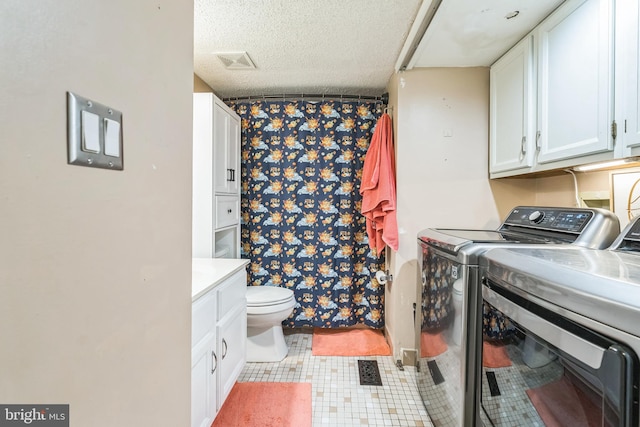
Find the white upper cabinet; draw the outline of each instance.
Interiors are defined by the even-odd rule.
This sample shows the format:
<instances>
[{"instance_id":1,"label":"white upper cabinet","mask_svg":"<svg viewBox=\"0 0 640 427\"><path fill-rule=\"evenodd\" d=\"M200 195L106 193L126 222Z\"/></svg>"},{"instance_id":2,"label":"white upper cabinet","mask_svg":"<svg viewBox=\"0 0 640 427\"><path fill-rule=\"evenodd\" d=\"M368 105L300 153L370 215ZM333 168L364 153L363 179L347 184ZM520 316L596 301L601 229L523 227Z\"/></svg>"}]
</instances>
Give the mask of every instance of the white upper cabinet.
<instances>
[{"instance_id":1,"label":"white upper cabinet","mask_svg":"<svg viewBox=\"0 0 640 427\"><path fill-rule=\"evenodd\" d=\"M212 93L194 93L193 166L193 196L192 257L217 258L219 257L240 258L240 227L239 216L240 194L240 117Z\"/></svg>"},{"instance_id":2,"label":"white upper cabinet","mask_svg":"<svg viewBox=\"0 0 640 427\"><path fill-rule=\"evenodd\" d=\"M539 26L535 32L538 45L538 110L539 150L537 162L544 163L613 150L613 139L611 135L611 127L613 120L613 17L611 0L570 0L561 7Z\"/></svg>"},{"instance_id":3,"label":"white upper cabinet","mask_svg":"<svg viewBox=\"0 0 640 427\"><path fill-rule=\"evenodd\" d=\"M614 90L614 64L620 68L620 61L615 54L614 19L614 0L567 0L491 67L490 130L490 178L496 178L563 168L630 155L622 152L622 143L617 148L613 129L616 94ZM635 69L627 76L637 87L637 4L635 10L635 28L634 51L636 56ZM640 130L636 108L633 118L636 128ZM628 103L638 102L637 90ZM635 141L640 153L640 131Z\"/></svg>"},{"instance_id":4,"label":"white upper cabinet","mask_svg":"<svg viewBox=\"0 0 640 427\"><path fill-rule=\"evenodd\" d=\"M240 138L240 118L227 106L220 99L215 98L213 113L213 124L214 132L213 136L214 158L214 189L216 193L231 194L238 194L240 175L239 150Z\"/></svg>"},{"instance_id":5,"label":"white upper cabinet","mask_svg":"<svg viewBox=\"0 0 640 427\"><path fill-rule=\"evenodd\" d=\"M493 173L523 169L528 170L533 164L535 145L535 104L533 54L533 36L529 35L515 46L491 67L490 76L490 116L491 120L490 133L490 172Z\"/></svg>"},{"instance_id":6,"label":"white upper cabinet","mask_svg":"<svg viewBox=\"0 0 640 427\"><path fill-rule=\"evenodd\" d=\"M616 97L619 101L616 105L616 113L618 125L618 137L622 140L625 151L623 155L627 156L631 155L635 156L640 155L640 65L640 33L638 27L640 23L640 8L637 0L618 0L616 14L616 66L618 70L616 77L622 83L616 86Z\"/></svg>"}]
</instances>

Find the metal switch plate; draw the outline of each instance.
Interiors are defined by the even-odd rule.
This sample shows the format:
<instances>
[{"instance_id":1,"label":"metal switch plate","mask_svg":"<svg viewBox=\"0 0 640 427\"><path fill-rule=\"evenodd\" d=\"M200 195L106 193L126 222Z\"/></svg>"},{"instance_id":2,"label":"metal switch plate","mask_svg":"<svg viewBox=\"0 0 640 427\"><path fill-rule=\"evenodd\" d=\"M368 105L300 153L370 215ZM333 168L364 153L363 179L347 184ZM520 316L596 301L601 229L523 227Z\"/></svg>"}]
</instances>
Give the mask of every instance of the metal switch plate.
<instances>
[{"instance_id":1,"label":"metal switch plate","mask_svg":"<svg viewBox=\"0 0 640 427\"><path fill-rule=\"evenodd\" d=\"M123 170L123 148L122 125L122 113L112 108L80 96L71 92L67 92L68 140L68 164L117 170Z\"/></svg>"}]
</instances>

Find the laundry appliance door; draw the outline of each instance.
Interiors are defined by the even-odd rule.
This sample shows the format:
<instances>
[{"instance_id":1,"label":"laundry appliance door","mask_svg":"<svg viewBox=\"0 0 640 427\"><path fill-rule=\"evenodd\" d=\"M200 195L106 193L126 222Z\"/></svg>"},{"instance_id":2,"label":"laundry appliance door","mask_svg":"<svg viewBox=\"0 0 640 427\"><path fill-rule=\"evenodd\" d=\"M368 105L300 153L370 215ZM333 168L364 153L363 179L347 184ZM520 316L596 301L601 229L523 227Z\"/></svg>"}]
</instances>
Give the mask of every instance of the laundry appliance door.
<instances>
[{"instance_id":1,"label":"laundry appliance door","mask_svg":"<svg viewBox=\"0 0 640 427\"><path fill-rule=\"evenodd\" d=\"M417 374L417 382L421 396L434 426L464 426L475 425L476 407L478 400L475 378L466 372L476 372L470 364L477 363L477 358L473 356L479 342L467 332L475 329L474 319L478 311L474 304L469 308L469 301L479 301L477 286L469 287L470 283L477 283L477 265L468 265L460 262L450 253L422 242L418 245L421 283L419 300L420 304L416 312L416 323L419 327L419 358Z\"/></svg>"},{"instance_id":2,"label":"laundry appliance door","mask_svg":"<svg viewBox=\"0 0 640 427\"><path fill-rule=\"evenodd\" d=\"M638 426L636 400L634 410L634 397L637 393L637 357L628 347L561 315L562 311L555 309L550 303L534 298L489 278L482 277L483 317L481 415L484 426L572 426L606 427Z\"/></svg>"}]
</instances>

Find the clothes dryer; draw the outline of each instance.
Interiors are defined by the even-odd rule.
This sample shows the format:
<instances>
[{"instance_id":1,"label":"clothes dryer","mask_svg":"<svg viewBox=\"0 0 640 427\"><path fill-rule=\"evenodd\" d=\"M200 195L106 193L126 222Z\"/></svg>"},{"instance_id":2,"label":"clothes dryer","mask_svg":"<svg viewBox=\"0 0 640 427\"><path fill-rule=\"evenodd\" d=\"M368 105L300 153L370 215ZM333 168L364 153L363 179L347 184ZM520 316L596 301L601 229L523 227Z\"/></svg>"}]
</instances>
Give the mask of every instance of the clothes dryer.
<instances>
[{"instance_id":1,"label":"clothes dryer","mask_svg":"<svg viewBox=\"0 0 640 427\"><path fill-rule=\"evenodd\" d=\"M561 250L538 247L499 248L486 251L480 258L483 302L494 310L499 311L513 332L499 340L507 363L495 368L482 367L480 412L484 426L545 425L639 427L640 423L638 409L640 334L640 218L628 225L608 250ZM496 345L496 341L484 335L484 344Z\"/></svg>"},{"instance_id":2,"label":"clothes dryer","mask_svg":"<svg viewBox=\"0 0 640 427\"><path fill-rule=\"evenodd\" d=\"M421 397L434 426L480 426L479 403L480 360L479 353L482 343L482 314L484 310L486 324L493 326L484 331L498 339L511 333L504 325L500 313L483 308L478 270L479 255L492 248L505 247L564 247L598 249L607 248L619 234L618 218L609 211L598 209L520 206L513 209L497 230L447 229L428 229L418 233L418 255L421 283L415 316L419 354L417 370L417 382Z\"/></svg>"}]
</instances>

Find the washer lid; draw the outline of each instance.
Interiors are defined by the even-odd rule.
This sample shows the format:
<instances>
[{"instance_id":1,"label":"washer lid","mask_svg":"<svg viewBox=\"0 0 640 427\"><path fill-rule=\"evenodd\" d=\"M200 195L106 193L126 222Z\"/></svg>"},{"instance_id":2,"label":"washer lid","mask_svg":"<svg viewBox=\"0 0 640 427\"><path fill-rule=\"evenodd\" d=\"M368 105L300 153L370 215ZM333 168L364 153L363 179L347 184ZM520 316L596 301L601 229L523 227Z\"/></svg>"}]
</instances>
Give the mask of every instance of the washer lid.
<instances>
[{"instance_id":1,"label":"washer lid","mask_svg":"<svg viewBox=\"0 0 640 427\"><path fill-rule=\"evenodd\" d=\"M248 306L260 306L280 304L281 303L286 302L294 297L293 291L289 289L273 286L249 286L247 289L247 293L246 297Z\"/></svg>"}]
</instances>

